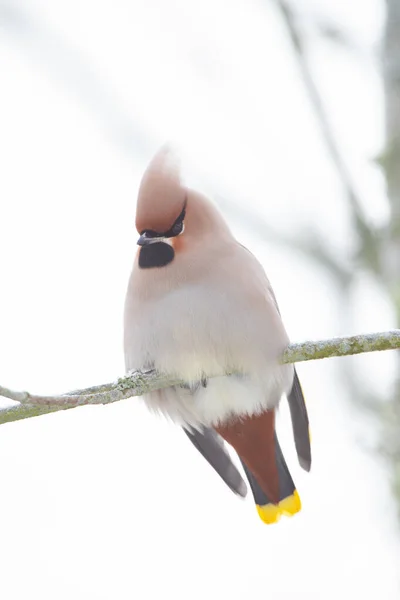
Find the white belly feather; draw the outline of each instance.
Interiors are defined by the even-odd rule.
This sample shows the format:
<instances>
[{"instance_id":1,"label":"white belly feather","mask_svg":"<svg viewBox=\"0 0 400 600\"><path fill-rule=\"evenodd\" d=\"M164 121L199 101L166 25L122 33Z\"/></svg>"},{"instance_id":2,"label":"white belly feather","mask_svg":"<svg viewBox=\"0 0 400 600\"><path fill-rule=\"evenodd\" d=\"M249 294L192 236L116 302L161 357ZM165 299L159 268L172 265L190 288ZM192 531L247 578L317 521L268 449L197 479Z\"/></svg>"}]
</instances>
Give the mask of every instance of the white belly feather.
<instances>
[{"instance_id":1,"label":"white belly feather","mask_svg":"<svg viewBox=\"0 0 400 600\"><path fill-rule=\"evenodd\" d=\"M128 294L126 309L125 334L125 357L127 370L150 368L178 377L188 383L187 387L174 387L150 393L143 398L150 409L164 414L179 424L193 426L210 425L225 421L234 415L256 414L277 405L283 393L290 391L293 377L293 367L289 365L279 365L276 358L283 349L285 344L278 350L276 342L276 327L280 328L278 337L286 339L280 320L268 318L269 311L248 310L245 306L236 306L234 311L231 303L237 302L235 296L214 288L210 295L193 286L172 290L157 300L157 310L152 302L142 303L139 311L135 304L135 294ZM233 314L241 315L240 322L234 322ZM200 383L204 377L207 381L206 388Z\"/></svg>"}]
</instances>

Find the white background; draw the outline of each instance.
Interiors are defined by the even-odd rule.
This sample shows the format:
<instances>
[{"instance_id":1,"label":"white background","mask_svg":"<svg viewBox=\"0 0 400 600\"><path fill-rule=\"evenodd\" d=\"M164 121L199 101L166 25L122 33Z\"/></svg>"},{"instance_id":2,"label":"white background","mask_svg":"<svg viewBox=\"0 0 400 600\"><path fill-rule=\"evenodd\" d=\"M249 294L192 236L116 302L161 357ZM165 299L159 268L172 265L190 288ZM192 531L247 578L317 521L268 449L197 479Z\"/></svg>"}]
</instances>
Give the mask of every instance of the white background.
<instances>
[{"instance_id":1,"label":"white background","mask_svg":"<svg viewBox=\"0 0 400 600\"><path fill-rule=\"evenodd\" d=\"M115 379L123 372L122 315L125 290L137 239L134 223L136 191L146 163L165 140L173 140L182 155L188 178L200 188L246 209L286 235L316 229L345 261L354 246L345 198L325 151L298 74L285 31L272 2L258 0L113 0L35 0L24 2L0 0L0 383L40 393L58 393ZM352 361L375 390L385 389L393 370L393 355L386 354L318 362L298 366L312 421L314 464L310 476L300 471L294 456L285 409L281 425L288 459L303 501L303 513L269 528L259 521L250 497L244 502L234 497L177 429L146 413L139 398L106 407L82 408L0 427L0 597L5 600L34 598L90 600L170 598L297 599L397 598L399 553L394 507L388 489L388 476L370 448L375 439L373 421L352 405L340 378L344 360ZM380 223L387 215L382 178L372 163L382 144L382 100L376 61L383 14L378 0L343 2L295 2L307 17L326 16L345 30L354 41L354 51L316 40L310 31L311 61L370 218ZM292 340L392 328L393 314L362 272L353 306L338 306L338 297L328 276L296 253L262 239L224 204L224 212L237 236L260 258L273 284Z\"/></svg>"}]
</instances>

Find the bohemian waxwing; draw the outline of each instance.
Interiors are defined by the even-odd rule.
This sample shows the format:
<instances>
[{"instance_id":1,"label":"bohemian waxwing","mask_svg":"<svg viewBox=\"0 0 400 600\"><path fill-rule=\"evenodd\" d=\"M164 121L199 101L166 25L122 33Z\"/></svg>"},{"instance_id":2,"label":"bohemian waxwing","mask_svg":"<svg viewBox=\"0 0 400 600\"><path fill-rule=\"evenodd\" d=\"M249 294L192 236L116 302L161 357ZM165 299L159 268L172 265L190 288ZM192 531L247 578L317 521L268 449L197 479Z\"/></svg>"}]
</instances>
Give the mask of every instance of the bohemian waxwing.
<instances>
[{"instance_id":1,"label":"bohemian waxwing","mask_svg":"<svg viewBox=\"0 0 400 600\"><path fill-rule=\"evenodd\" d=\"M250 484L259 515L266 524L276 522L282 514L293 515L301 509L301 503L281 450L275 430L275 410L283 394L288 397L296 449L300 465L309 472L311 461L308 417L300 384L293 365L279 365L279 358L289 342L271 286L262 267L252 254L235 240L222 216L207 198L182 184L172 153L163 147L152 160L141 181L137 202L136 227L139 233L138 248L126 296L124 324L124 350L127 370L157 370L180 380L183 384L152 392L143 397L148 407L167 416L183 428L191 441L233 491L242 496L246 496L246 485L225 448L222 438L236 450Z\"/></svg>"}]
</instances>

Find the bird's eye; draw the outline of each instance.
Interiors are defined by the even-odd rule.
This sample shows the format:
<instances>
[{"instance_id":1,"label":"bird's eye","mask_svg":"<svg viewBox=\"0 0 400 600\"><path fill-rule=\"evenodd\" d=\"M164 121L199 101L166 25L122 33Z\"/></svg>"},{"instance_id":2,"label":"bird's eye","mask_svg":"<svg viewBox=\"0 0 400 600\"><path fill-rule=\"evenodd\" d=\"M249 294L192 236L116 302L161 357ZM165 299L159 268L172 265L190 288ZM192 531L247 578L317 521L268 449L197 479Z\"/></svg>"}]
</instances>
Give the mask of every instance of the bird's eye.
<instances>
[{"instance_id":1,"label":"bird's eye","mask_svg":"<svg viewBox=\"0 0 400 600\"><path fill-rule=\"evenodd\" d=\"M170 237L174 237L177 236L182 233L184 227L183 222L184 221L179 221L175 223L171 229L171 232L172 236Z\"/></svg>"},{"instance_id":2,"label":"bird's eye","mask_svg":"<svg viewBox=\"0 0 400 600\"><path fill-rule=\"evenodd\" d=\"M164 233L164 237L175 237L183 233L184 229L184 222L186 207L186 201L180 214L171 227L168 231Z\"/></svg>"}]
</instances>

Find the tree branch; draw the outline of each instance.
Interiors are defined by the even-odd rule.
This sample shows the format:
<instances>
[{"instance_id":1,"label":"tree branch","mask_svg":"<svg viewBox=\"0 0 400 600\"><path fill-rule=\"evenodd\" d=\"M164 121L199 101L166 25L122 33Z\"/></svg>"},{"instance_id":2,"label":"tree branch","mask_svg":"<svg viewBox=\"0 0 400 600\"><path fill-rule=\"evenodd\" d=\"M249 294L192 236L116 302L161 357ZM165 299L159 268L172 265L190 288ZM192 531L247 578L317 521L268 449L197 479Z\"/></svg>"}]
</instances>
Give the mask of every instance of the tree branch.
<instances>
[{"instance_id":1,"label":"tree branch","mask_svg":"<svg viewBox=\"0 0 400 600\"><path fill-rule=\"evenodd\" d=\"M11 400L18 402L18 404L0 410L0 424L19 420L85 405L109 404L134 396L140 396L151 391L181 384L181 380L153 371L144 372L134 371L114 382L79 390L58 396L42 396L16 391L0 386L0 395ZM390 331L318 341L309 341L290 345L282 356L282 363L291 363L333 357L337 357L369 352L400 348L400 329Z\"/></svg>"}]
</instances>

